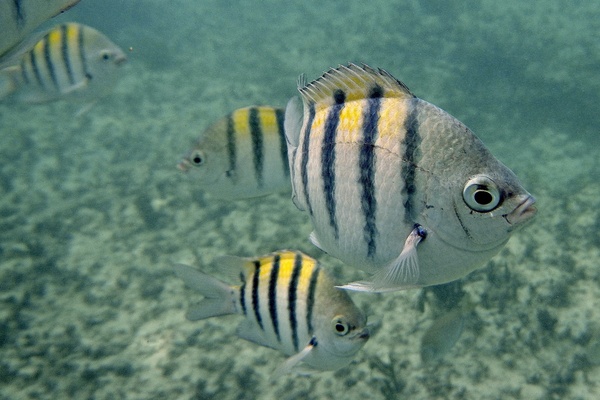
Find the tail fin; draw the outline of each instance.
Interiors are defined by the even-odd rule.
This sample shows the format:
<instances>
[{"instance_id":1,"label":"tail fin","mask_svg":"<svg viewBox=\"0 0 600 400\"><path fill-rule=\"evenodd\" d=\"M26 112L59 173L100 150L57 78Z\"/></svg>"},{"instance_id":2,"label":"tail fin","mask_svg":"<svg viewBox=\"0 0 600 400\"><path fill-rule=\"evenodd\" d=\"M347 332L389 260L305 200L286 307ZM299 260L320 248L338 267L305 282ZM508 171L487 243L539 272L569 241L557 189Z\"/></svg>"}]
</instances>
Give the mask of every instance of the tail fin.
<instances>
[{"instance_id":1,"label":"tail fin","mask_svg":"<svg viewBox=\"0 0 600 400\"><path fill-rule=\"evenodd\" d=\"M187 265L177 264L174 267L176 275L183 280L187 286L200 292L205 298L197 306L192 308L187 312L186 316L190 321L199 320L222 315L232 314L237 312L234 299L235 294L234 288L221 281Z\"/></svg>"},{"instance_id":2,"label":"tail fin","mask_svg":"<svg viewBox=\"0 0 600 400\"><path fill-rule=\"evenodd\" d=\"M9 67L0 70L0 101L4 100L7 97L13 93L16 89L16 85L15 80L13 77L16 67Z\"/></svg>"}]
</instances>

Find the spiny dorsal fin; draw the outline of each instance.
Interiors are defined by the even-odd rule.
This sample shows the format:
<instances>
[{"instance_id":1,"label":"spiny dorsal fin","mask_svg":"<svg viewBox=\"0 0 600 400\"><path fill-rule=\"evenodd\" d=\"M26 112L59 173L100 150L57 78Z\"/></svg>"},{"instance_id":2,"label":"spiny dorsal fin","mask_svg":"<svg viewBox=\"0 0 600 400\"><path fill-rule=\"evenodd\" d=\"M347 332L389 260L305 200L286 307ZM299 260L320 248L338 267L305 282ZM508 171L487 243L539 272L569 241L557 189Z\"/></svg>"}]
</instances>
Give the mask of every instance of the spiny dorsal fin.
<instances>
[{"instance_id":1,"label":"spiny dorsal fin","mask_svg":"<svg viewBox=\"0 0 600 400\"><path fill-rule=\"evenodd\" d=\"M382 69L374 69L364 64L360 66L351 63L346 66L341 65L324 73L321 77L310 83L306 84L300 78L298 88L305 102L330 105L336 103L338 94L343 91L344 102L375 97L394 98L410 98L414 97L407 86Z\"/></svg>"}]
</instances>

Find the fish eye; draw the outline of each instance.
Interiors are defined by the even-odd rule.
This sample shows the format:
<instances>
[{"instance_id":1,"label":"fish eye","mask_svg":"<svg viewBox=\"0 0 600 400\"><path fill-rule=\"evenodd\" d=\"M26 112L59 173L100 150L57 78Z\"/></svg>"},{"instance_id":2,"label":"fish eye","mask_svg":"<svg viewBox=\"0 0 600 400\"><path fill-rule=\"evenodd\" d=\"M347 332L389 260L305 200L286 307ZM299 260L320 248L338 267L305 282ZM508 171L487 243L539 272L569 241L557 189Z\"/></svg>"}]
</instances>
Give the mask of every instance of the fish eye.
<instances>
[{"instance_id":1,"label":"fish eye","mask_svg":"<svg viewBox=\"0 0 600 400\"><path fill-rule=\"evenodd\" d=\"M349 325L345 322L340 319L340 318L337 317L332 320L332 326L336 334L340 336L344 336L349 333L350 329Z\"/></svg>"},{"instance_id":2,"label":"fish eye","mask_svg":"<svg viewBox=\"0 0 600 400\"><path fill-rule=\"evenodd\" d=\"M106 61L111 59L111 54L108 52L103 52L101 55L102 60L105 60Z\"/></svg>"},{"instance_id":3,"label":"fish eye","mask_svg":"<svg viewBox=\"0 0 600 400\"><path fill-rule=\"evenodd\" d=\"M466 184L463 190L463 198L468 207L477 212L487 212L496 208L501 203L501 193L496 184L489 178L485 176L478 176L469 180Z\"/></svg>"},{"instance_id":4,"label":"fish eye","mask_svg":"<svg viewBox=\"0 0 600 400\"><path fill-rule=\"evenodd\" d=\"M203 152L197 151L191 155L190 160L194 166L201 166L204 162L204 157L202 153Z\"/></svg>"}]
</instances>

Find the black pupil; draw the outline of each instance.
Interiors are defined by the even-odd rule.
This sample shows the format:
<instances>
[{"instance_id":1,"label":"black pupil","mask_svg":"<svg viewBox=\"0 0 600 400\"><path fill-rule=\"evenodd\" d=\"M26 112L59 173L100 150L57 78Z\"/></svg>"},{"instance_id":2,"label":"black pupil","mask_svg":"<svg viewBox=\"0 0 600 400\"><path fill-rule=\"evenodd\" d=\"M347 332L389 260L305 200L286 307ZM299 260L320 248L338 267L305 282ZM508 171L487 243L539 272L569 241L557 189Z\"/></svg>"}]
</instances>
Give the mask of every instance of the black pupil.
<instances>
[{"instance_id":1,"label":"black pupil","mask_svg":"<svg viewBox=\"0 0 600 400\"><path fill-rule=\"evenodd\" d=\"M339 323L337 325L336 323L336 328L337 332L341 332L340 333L345 331L345 326L343 324Z\"/></svg>"},{"instance_id":2,"label":"black pupil","mask_svg":"<svg viewBox=\"0 0 600 400\"><path fill-rule=\"evenodd\" d=\"M481 190L479 190L474 193L474 199L478 204L483 205L487 205L491 203L493 199L493 197L489 192Z\"/></svg>"},{"instance_id":3,"label":"black pupil","mask_svg":"<svg viewBox=\"0 0 600 400\"><path fill-rule=\"evenodd\" d=\"M103 53L103 58L104 60L108 60L110 58L109 54L105 53L104 55Z\"/></svg>"},{"instance_id":4,"label":"black pupil","mask_svg":"<svg viewBox=\"0 0 600 400\"><path fill-rule=\"evenodd\" d=\"M193 158L193 162L196 164L200 164L202 162L202 158L200 156L196 156Z\"/></svg>"}]
</instances>

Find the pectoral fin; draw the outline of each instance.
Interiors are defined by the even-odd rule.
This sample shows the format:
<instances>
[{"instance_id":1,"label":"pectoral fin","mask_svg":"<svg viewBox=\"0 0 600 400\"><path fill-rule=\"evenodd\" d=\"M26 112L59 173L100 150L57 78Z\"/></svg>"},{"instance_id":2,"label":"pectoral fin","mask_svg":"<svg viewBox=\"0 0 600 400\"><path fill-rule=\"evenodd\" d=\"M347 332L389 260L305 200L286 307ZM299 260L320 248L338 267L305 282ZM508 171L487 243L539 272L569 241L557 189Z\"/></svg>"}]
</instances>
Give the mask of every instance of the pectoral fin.
<instances>
[{"instance_id":1,"label":"pectoral fin","mask_svg":"<svg viewBox=\"0 0 600 400\"><path fill-rule=\"evenodd\" d=\"M417 224L406 239L404 246L399 256L389 264L383 267L381 271L372 276L372 280L368 281L360 281L354 282L338 287L342 289L358 291L375 292L386 292L418 287L417 283L419 278L419 266L417 252L417 246L427 235L426 230L421 226Z\"/></svg>"},{"instance_id":2,"label":"pectoral fin","mask_svg":"<svg viewBox=\"0 0 600 400\"><path fill-rule=\"evenodd\" d=\"M320 242L315 231L312 231L309 236L309 240L313 245L317 247L321 250L325 252L326 252Z\"/></svg>"},{"instance_id":3,"label":"pectoral fin","mask_svg":"<svg viewBox=\"0 0 600 400\"><path fill-rule=\"evenodd\" d=\"M296 369L299 363L304 360L317 345L316 337L313 336L312 338L304 349L290 357L274 372L272 378L276 379L291 372Z\"/></svg>"}]
</instances>

